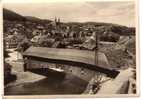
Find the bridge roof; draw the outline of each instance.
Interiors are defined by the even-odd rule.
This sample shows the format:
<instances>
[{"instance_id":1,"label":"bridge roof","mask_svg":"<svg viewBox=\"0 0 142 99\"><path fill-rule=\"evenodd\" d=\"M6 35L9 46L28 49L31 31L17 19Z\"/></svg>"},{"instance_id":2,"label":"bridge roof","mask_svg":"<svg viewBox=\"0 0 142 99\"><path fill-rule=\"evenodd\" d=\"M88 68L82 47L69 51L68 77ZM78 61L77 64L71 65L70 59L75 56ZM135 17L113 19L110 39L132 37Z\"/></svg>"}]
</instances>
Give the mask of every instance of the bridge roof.
<instances>
[{"instance_id":1,"label":"bridge roof","mask_svg":"<svg viewBox=\"0 0 142 99\"><path fill-rule=\"evenodd\" d=\"M93 65L108 69L112 69L111 68L104 53L98 52L98 61L99 62L95 63L95 54L97 54L93 51L80 50L74 49L66 49L54 48L38 47L30 47L30 48L26 50L23 54L23 55L27 56L31 56L43 58L55 60L59 60L66 61L76 62Z\"/></svg>"},{"instance_id":2,"label":"bridge roof","mask_svg":"<svg viewBox=\"0 0 142 99\"><path fill-rule=\"evenodd\" d=\"M113 69L109 64L107 59L104 53L98 52L97 52L98 57L98 61L99 62L95 63L95 54L97 54L93 51L82 50L72 49L67 49L55 48L39 47L31 47L27 49L23 54L23 56L25 56L32 57L36 59L40 59L40 60L49 62L54 63L67 65L71 65L83 67L98 71L108 75L108 76L113 78L116 77L119 72L120 71L113 70Z\"/></svg>"}]
</instances>

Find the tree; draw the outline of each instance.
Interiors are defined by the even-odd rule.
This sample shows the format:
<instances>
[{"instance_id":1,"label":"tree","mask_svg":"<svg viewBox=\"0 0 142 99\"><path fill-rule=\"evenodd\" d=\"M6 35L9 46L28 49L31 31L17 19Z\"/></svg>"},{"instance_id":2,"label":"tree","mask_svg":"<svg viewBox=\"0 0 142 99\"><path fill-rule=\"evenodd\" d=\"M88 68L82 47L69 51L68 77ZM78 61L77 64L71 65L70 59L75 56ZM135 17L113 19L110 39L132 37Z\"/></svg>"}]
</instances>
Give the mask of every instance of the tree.
<instances>
[{"instance_id":1,"label":"tree","mask_svg":"<svg viewBox=\"0 0 142 99\"><path fill-rule=\"evenodd\" d=\"M31 46L31 44L29 40L25 37L25 38L22 40L23 41L18 44L17 49L19 52L23 52Z\"/></svg>"}]
</instances>

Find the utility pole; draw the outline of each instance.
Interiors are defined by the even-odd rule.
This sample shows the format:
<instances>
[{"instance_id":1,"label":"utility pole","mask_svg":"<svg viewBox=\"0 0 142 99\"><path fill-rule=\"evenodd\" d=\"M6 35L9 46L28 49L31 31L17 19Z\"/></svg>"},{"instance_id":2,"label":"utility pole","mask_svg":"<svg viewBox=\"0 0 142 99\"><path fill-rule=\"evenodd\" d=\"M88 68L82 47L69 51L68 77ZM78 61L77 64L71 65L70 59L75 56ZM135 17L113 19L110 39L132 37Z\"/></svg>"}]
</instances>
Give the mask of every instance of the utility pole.
<instances>
[{"instance_id":1,"label":"utility pole","mask_svg":"<svg viewBox=\"0 0 142 99\"><path fill-rule=\"evenodd\" d=\"M96 44L95 51L95 65L98 65L98 36L96 31L95 33L95 39L96 43L94 44Z\"/></svg>"}]
</instances>

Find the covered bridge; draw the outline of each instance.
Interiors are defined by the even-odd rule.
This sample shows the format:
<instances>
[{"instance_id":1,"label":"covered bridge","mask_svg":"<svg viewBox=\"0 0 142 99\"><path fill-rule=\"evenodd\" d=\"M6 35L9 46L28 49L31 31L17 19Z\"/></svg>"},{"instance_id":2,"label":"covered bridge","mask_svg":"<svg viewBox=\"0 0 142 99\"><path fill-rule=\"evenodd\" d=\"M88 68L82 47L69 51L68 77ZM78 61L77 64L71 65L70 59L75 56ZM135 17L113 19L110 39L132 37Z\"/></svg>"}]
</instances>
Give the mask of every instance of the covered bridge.
<instances>
[{"instance_id":1,"label":"covered bridge","mask_svg":"<svg viewBox=\"0 0 142 99\"><path fill-rule=\"evenodd\" d=\"M95 71L100 72L108 76L113 78L116 77L119 72L115 70L113 70L109 64L106 57L104 53L92 51L81 50L73 49L65 49L55 48L37 47L30 47L30 48L26 50L23 54L24 60L25 60L25 64L24 66L25 70L29 70L30 71L31 69L49 68L57 68L61 67L65 72L71 72L76 75L78 75L78 73L82 73L82 71L84 71L83 73L87 73L87 71L90 75L91 77L91 73L90 71L94 72ZM98 58L97 61L96 63L96 58ZM52 65L55 64L57 65Z\"/></svg>"}]
</instances>

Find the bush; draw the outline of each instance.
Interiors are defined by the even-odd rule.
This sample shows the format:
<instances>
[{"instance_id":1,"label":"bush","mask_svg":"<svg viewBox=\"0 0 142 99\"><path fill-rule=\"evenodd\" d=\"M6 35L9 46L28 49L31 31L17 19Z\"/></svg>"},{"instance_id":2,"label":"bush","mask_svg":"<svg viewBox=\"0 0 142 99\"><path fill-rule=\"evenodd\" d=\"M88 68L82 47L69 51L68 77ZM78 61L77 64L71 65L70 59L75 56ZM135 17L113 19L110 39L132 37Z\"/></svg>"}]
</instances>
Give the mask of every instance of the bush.
<instances>
[{"instance_id":1,"label":"bush","mask_svg":"<svg viewBox=\"0 0 142 99\"><path fill-rule=\"evenodd\" d=\"M111 32L106 34L105 34L101 36L100 35L100 40L103 41L113 42L117 42L118 41L120 36L118 34L112 33Z\"/></svg>"}]
</instances>

